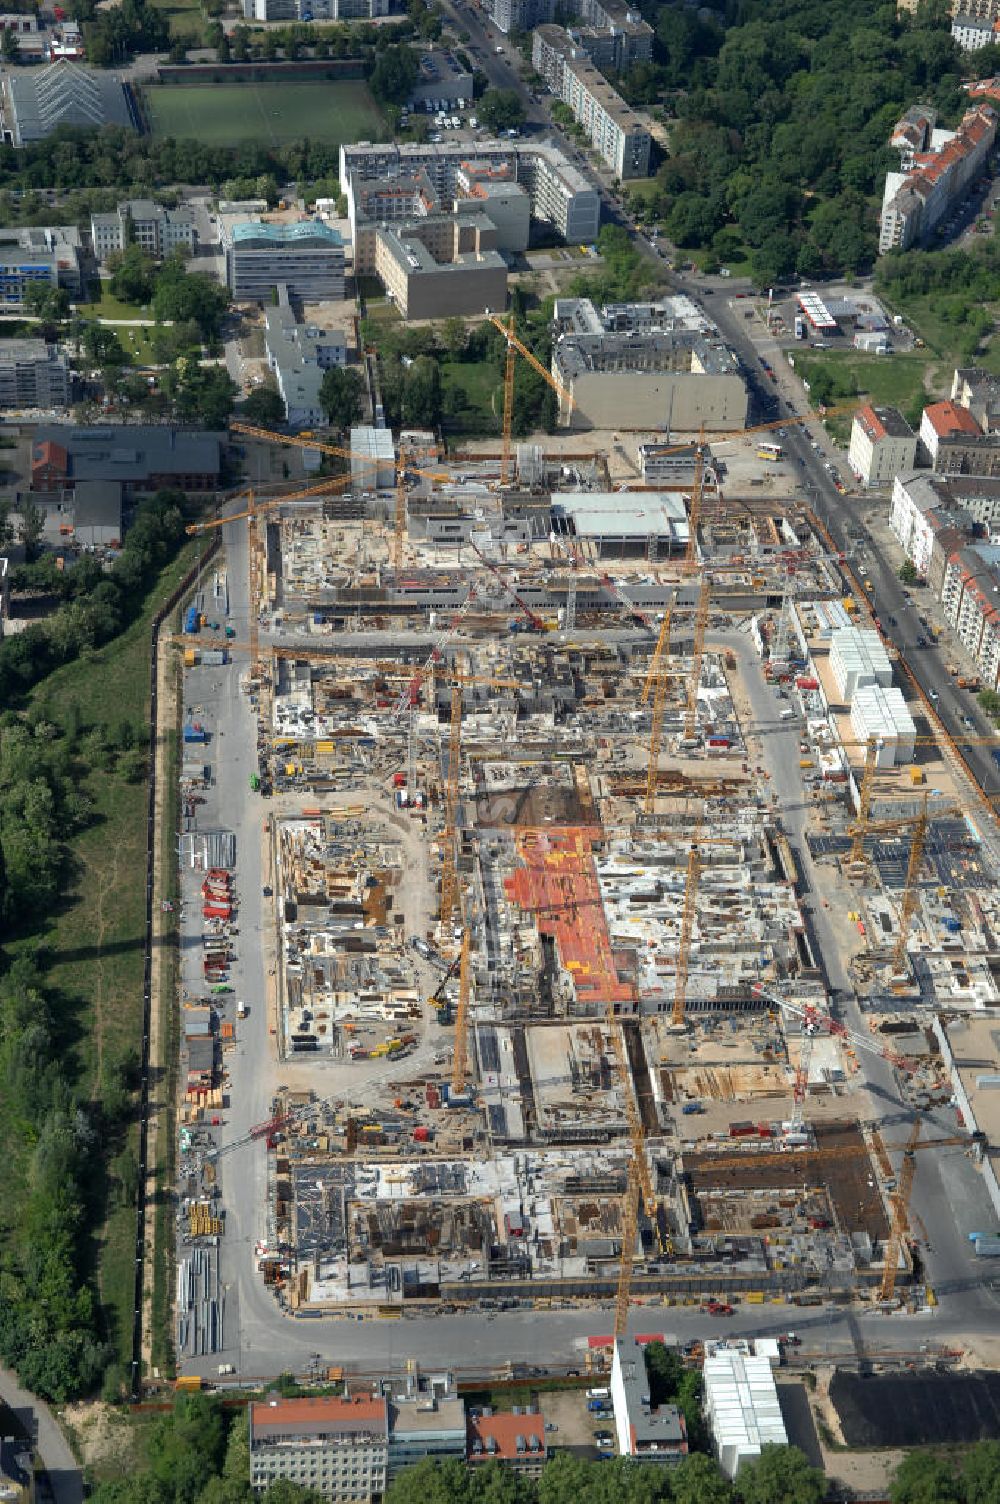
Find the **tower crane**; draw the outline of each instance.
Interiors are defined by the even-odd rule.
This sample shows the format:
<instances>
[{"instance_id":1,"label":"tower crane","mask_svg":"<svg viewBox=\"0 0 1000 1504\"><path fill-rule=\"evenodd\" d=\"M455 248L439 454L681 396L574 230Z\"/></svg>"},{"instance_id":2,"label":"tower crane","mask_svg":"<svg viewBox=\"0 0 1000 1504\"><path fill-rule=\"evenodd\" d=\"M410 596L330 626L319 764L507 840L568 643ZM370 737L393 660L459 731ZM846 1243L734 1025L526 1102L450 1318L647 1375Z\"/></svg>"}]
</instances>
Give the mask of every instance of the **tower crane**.
<instances>
[{"instance_id":1,"label":"tower crane","mask_svg":"<svg viewBox=\"0 0 1000 1504\"><path fill-rule=\"evenodd\" d=\"M566 405L570 412L575 405L575 400L569 390L550 373L534 354L517 336L515 330L515 316L512 310L506 323L498 316L487 310L486 315L489 322L502 334L506 342L504 394L503 439L500 482L502 487L507 487L510 483L515 367L515 355L519 354L537 373Z\"/></svg>"},{"instance_id":2,"label":"tower crane","mask_svg":"<svg viewBox=\"0 0 1000 1504\"><path fill-rule=\"evenodd\" d=\"M882 744L878 738L870 737L867 741L863 773L859 791L857 820L852 830L852 843L850 860L854 863L862 863L865 857L864 842L868 828L873 798L875 776L879 751Z\"/></svg>"},{"instance_id":3,"label":"tower crane","mask_svg":"<svg viewBox=\"0 0 1000 1504\"><path fill-rule=\"evenodd\" d=\"M463 930L459 969L459 995L455 1018L455 1029L452 1080L452 1090L456 1093L463 1092L466 1084L468 1053L468 1012L471 988L471 931L467 906L463 903Z\"/></svg>"},{"instance_id":4,"label":"tower crane","mask_svg":"<svg viewBox=\"0 0 1000 1504\"><path fill-rule=\"evenodd\" d=\"M326 477L322 482L298 491L260 500L255 499L254 512L258 517L264 512L278 509L283 505L315 496L334 493L349 484L349 476ZM184 530L189 536L220 528L232 522L247 519L251 516L250 508L239 512L196 522L188 525ZM245 491L232 498L238 500L249 498L252 492Z\"/></svg>"},{"instance_id":5,"label":"tower crane","mask_svg":"<svg viewBox=\"0 0 1000 1504\"><path fill-rule=\"evenodd\" d=\"M641 1179L637 1161L634 1157L629 1166L627 1188L622 1207L621 1248L619 1271L615 1305L614 1342L620 1341L626 1334L629 1311L635 1247L638 1231L638 1220L641 1189Z\"/></svg>"}]
</instances>

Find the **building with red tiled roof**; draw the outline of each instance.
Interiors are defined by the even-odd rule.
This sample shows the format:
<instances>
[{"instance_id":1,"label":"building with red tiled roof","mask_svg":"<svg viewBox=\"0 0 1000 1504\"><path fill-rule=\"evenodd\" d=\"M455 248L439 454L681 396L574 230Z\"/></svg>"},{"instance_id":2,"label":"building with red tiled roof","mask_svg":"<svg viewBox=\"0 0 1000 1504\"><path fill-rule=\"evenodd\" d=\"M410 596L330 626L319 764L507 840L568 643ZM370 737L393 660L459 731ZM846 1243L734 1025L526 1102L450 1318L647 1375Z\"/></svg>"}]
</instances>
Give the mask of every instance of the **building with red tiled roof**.
<instances>
[{"instance_id":1,"label":"building with red tiled roof","mask_svg":"<svg viewBox=\"0 0 1000 1504\"><path fill-rule=\"evenodd\" d=\"M389 1442L388 1400L383 1396L359 1395L345 1398L333 1397L278 1399L249 1405L249 1437L251 1480L254 1490L262 1491L279 1478L315 1490L336 1504L363 1504L384 1492L387 1482Z\"/></svg>"},{"instance_id":2,"label":"building with red tiled roof","mask_svg":"<svg viewBox=\"0 0 1000 1504\"><path fill-rule=\"evenodd\" d=\"M848 463L852 471L866 487L890 485L896 473L913 467L916 453L917 438L898 410L892 407L868 405L860 409L853 420L848 456Z\"/></svg>"},{"instance_id":3,"label":"building with red tiled roof","mask_svg":"<svg viewBox=\"0 0 1000 1504\"><path fill-rule=\"evenodd\" d=\"M997 136L998 112L982 98L967 111L956 132L933 131L929 150L912 150L919 131L906 127L907 117L895 127L890 143L900 150L902 171L887 173L880 221L879 254L927 243L937 227L966 196L971 184L984 166Z\"/></svg>"},{"instance_id":4,"label":"building with red tiled roof","mask_svg":"<svg viewBox=\"0 0 1000 1504\"><path fill-rule=\"evenodd\" d=\"M920 440L932 463L936 458L939 440L955 434L980 436L981 430L973 415L965 408L950 400L946 400L931 404L924 408L919 433Z\"/></svg>"},{"instance_id":5,"label":"building with red tiled roof","mask_svg":"<svg viewBox=\"0 0 1000 1504\"><path fill-rule=\"evenodd\" d=\"M476 1466L491 1460L500 1461L517 1471L533 1477L539 1476L546 1460L547 1451L543 1417L537 1413L496 1412L487 1408L477 1414L470 1414L467 1420L467 1463Z\"/></svg>"}]
</instances>

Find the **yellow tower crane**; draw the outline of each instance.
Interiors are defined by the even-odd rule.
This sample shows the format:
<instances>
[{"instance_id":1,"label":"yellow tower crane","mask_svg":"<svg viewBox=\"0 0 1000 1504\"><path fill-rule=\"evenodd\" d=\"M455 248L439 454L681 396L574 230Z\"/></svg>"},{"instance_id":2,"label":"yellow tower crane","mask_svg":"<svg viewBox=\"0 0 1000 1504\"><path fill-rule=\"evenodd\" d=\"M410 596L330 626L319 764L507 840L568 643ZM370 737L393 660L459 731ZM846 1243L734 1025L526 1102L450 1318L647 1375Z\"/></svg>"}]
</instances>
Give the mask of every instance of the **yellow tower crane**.
<instances>
[{"instance_id":1,"label":"yellow tower crane","mask_svg":"<svg viewBox=\"0 0 1000 1504\"><path fill-rule=\"evenodd\" d=\"M528 347L516 336L514 312L510 313L506 322L500 317L488 311L487 319L503 336L506 342L504 393L503 440L501 456L501 487L510 485L514 387L515 379L515 354L519 354L534 369L571 411L576 402L570 391L551 374Z\"/></svg>"}]
</instances>

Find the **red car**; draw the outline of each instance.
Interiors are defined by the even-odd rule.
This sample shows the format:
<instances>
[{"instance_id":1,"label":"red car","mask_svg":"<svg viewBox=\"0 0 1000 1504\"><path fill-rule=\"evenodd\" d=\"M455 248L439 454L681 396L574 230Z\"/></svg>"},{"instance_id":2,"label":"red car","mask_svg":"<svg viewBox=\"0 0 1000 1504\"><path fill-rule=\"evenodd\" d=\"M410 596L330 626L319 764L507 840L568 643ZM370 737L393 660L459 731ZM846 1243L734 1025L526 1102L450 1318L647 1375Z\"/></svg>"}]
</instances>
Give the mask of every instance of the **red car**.
<instances>
[{"instance_id":1,"label":"red car","mask_svg":"<svg viewBox=\"0 0 1000 1504\"><path fill-rule=\"evenodd\" d=\"M733 1309L732 1305L713 1300L706 1303L703 1308L711 1315L716 1316L729 1316L733 1314Z\"/></svg>"}]
</instances>

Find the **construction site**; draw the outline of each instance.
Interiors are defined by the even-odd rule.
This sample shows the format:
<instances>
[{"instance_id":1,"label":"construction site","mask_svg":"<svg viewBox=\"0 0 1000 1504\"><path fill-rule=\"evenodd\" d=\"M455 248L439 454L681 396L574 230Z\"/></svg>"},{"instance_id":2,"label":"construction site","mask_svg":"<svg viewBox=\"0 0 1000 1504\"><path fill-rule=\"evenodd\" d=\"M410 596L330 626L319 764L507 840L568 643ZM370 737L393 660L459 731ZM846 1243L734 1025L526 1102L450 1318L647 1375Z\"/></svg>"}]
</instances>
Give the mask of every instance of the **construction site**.
<instances>
[{"instance_id":1,"label":"construction site","mask_svg":"<svg viewBox=\"0 0 1000 1504\"><path fill-rule=\"evenodd\" d=\"M921 1138L921 1114L955 1098L934 1019L995 1007L996 867L954 746L944 742L879 634L861 581L801 501L734 497L721 490L704 437L695 436L692 482L672 489L611 491L599 454L549 462L540 447L511 445L496 457L441 457L430 434L343 449L235 425L245 443L319 453L333 472L303 490L231 501L217 524L245 519L249 538L249 634L220 633L206 612L182 639L190 701L209 667L237 682L258 724L245 795L262 834L263 929L273 936L273 976L250 1008L267 1008L271 1115L234 1140L226 1132L231 1079L214 1058L217 1098L191 1100L189 1206L212 1202L209 1233L222 1243L228 1150L264 1140L267 1203L255 1209L255 1270L292 1313L614 1301L619 1334L634 1300L859 1300L918 1308L932 1298L907 1208L919 1151L950 1145L979 1176L984 1138L957 1120L954 1135ZM190 864L206 900L229 905L216 847ZM891 1100L919 1110L911 1127L884 1128Z\"/></svg>"}]
</instances>

